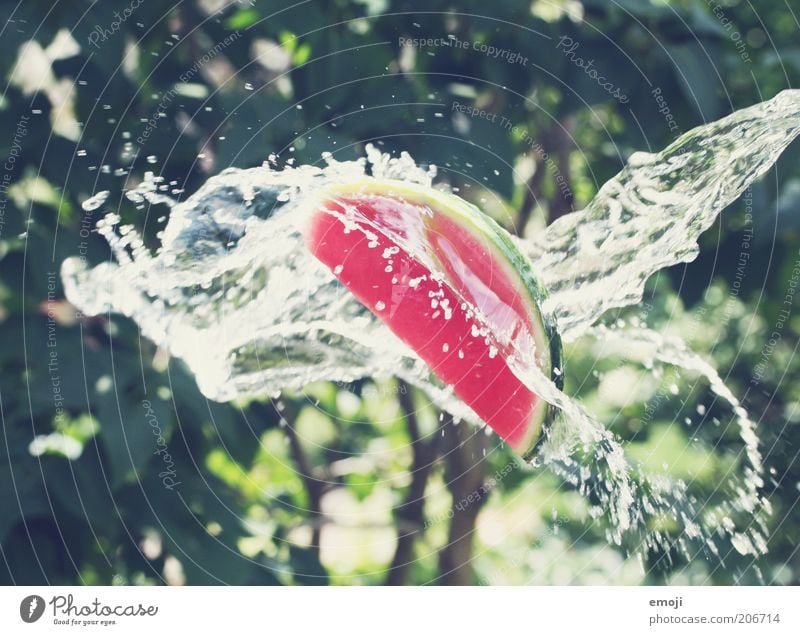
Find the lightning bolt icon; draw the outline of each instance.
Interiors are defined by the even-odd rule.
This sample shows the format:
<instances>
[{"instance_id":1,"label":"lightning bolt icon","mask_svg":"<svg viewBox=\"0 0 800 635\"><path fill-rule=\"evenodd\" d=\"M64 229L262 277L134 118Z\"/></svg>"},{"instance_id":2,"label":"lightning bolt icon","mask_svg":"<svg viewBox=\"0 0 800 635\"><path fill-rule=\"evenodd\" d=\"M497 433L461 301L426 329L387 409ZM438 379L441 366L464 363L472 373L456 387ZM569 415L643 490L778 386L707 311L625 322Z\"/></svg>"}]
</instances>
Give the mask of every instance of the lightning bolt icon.
<instances>
[{"instance_id":1,"label":"lightning bolt icon","mask_svg":"<svg viewBox=\"0 0 800 635\"><path fill-rule=\"evenodd\" d=\"M38 606L38 601L35 597L31 599L29 607L29 619L33 615L35 611Z\"/></svg>"}]
</instances>

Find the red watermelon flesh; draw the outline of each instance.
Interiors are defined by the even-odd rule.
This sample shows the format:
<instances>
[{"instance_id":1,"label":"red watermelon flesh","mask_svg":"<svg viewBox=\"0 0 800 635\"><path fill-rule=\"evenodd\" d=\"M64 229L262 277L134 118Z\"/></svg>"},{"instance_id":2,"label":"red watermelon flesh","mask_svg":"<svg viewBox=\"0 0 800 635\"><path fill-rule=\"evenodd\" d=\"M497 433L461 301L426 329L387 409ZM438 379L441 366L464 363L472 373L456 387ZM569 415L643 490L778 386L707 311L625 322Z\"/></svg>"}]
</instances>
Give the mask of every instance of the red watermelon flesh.
<instances>
[{"instance_id":1,"label":"red watermelon flesh","mask_svg":"<svg viewBox=\"0 0 800 635\"><path fill-rule=\"evenodd\" d=\"M311 253L329 268L349 291L422 358L443 382L453 387L454 393L520 454L528 455L539 438L550 407L520 381L511 370L506 357L525 351L549 375L553 373L553 352L557 352L538 306L542 292L532 276L528 262L509 241L500 240L503 231L476 209L455 196L400 182L371 180L328 188L313 213L306 238ZM518 273L521 265L527 275Z\"/></svg>"}]
</instances>

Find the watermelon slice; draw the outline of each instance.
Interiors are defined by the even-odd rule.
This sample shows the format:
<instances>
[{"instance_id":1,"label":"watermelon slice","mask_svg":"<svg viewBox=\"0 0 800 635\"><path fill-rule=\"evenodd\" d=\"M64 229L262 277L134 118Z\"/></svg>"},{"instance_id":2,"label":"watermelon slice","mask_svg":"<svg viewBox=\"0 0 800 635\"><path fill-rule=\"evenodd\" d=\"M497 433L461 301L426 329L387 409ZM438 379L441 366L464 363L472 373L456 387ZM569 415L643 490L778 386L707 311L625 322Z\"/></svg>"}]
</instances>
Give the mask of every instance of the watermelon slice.
<instances>
[{"instance_id":1,"label":"watermelon slice","mask_svg":"<svg viewBox=\"0 0 800 635\"><path fill-rule=\"evenodd\" d=\"M522 456L530 457L552 413L552 408L523 384L509 368L509 356L526 355L557 383L561 383L561 346L554 320L539 308L546 294L534 275L531 264L499 226L473 206L454 195L410 183L390 180L364 179L357 182L327 186L315 206L305 238L310 252L330 269L349 291L421 357L443 382L453 387L455 394Z\"/></svg>"}]
</instances>

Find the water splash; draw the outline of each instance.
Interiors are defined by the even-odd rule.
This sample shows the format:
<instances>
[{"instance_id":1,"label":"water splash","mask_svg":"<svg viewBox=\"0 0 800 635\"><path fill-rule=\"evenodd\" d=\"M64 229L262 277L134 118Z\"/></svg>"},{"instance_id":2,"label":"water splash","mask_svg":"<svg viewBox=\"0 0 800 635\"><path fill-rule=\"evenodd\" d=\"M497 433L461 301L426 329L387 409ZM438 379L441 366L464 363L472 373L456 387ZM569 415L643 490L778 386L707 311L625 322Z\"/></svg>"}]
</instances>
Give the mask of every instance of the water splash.
<instances>
[{"instance_id":1,"label":"water splash","mask_svg":"<svg viewBox=\"0 0 800 635\"><path fill-rule=\"evenodd\" d=\"M183 203L172 200L162 179L151 174L127 196L133 203L170 206L169 222L161 235L162 247L152 255L132 226L121 225L118 215L108 214L98 226L117 259L89 270L79 258L65 261L62 271L67 297L87 315L116 311L135 319L144 334L187 363L207 397L224 402L243 395L275 394L321 380L349 382L363 377L398 376L426 391L434 403L461 418L480 424L474 413L433 376L422 361L363 307L304 249L301 231L314 199L313 192L326 184L358 181L367 175L434 186L435 168L421 169L406 153L394 159L370 147L364 160L340 162L327 155L324 165L277 169L269 164L246 170L230 169L210 179ZM573 340L583 335L644 352L650 362L670 364L705 377L711 389L729 404L745 450L746 465L729 481L733 491L727 502L707 514L683 482L647 473L631 461L614 435L542 374L525 351L508 360L523 383L561 410L537 458L588 497L592 516L606 516L609 541L667 553L674 546L664 533L649 530L649 520L667 513L682 525L677 547L689 555L688 541L698 541L703 550L718 553L717 539L725 536L740 553L764 553L768 504L760 494L762 465L754 427L747 414L710 365L677 342L641 328L617 332L592 326L607 309L638 303L647 277L661 268L696 257L698 235L712 224L719 212L774 163L781 151L800 133L800 91L787 91L768 101L687 133L662 152L652 155L636 153L618 176L606 183L586 210L561 218L536 241L518 241L531 258L550 292L547 308L555 314L564 339ZM107 193L101 193L88 204L101 206Z\"/></svg>"},{"instance_id":2,"label":"water splash","mask_svg":"<svg viewBox=\"0 0 800 635\"><path fill-rule=\"evenodd\" d=\"M712 393L730 409L731 421L721 432L726 435L729 427L735 427L735 432L744 443L738 457L741 470L733 477L729 477L720 482L711 494L717 497L724 493L725 497L714 505L714 509L688 496L674 497L675 492L687 492L687 484L679 481L668 485L673 495L668 497L670 504L678 501L682 504L672 512L681 522L689 538L704 537L706 548L714 554L719 550L711 534L703 535L702 529L719 530L730 537L733 548L743 555L759 555L767 552L766 518L771 512L771 503L761 494L763 465L755 425L738 399L724 383L718 373L703 357L692 351L678 337L662 335L646 328L626 326L620 330L601 325L589 328L584 334L601 342L605 351L650 367L656 364L670 365L686 374L695 374L706 381ZM644 536L647 546L653 549L657 547L655 535ZM731 518L742 516L747 520L740 527ZM720 487L731 486L732 492L720 492Z\"/></svg>"},{"instance_id":3,"label":"water splash","mask_svg":"<svg viewBox=\"0 0 800 635\"><path fill-rule=\"evenodd\" d=\"M656 154L637 152L630 157L625 168L603 186L585 210L561 217L539 236L523 243L523 248L536 263L551 296L550 307L557 315L562 336L565 340L575 339L608 309L634 304L641 300L645 282L651 274L667 266L693 260L698 254L697 238L711 225L722 210L742 194L747 187L769 169L783 150L800 134L800 90L785 90L771 100L738 111L718 121L693 129Z\"/></svg>"}]
</instances>

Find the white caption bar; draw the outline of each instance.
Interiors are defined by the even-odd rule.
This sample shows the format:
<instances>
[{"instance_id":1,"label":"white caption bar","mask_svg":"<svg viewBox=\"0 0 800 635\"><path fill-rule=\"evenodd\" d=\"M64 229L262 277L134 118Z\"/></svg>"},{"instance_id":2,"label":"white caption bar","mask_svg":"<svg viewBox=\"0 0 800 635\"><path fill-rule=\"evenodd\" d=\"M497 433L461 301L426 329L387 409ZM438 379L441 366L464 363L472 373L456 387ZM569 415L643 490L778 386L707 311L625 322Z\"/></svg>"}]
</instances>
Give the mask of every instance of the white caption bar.
<instances>
[{"instance_id":1,"label":"white caption bar","mask_svg":"<svg viewBox=\"0 0 800 635\"><path fill-rule=\"evenodd\" d=\"M289 632L358 635L426 633L492 633L504 628L535 632L574 632L583 627L589 632L641 633L800 633L798 610L800 591L797 587L584 587L358 588L205 587L179 588L131 587L6 587L0 590L0 633L44 633L95 632L125 634L183 632L186 627L198 627L205 633L274 632L278 627Z\"/></svg>"}]
</instances>

